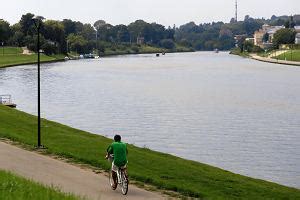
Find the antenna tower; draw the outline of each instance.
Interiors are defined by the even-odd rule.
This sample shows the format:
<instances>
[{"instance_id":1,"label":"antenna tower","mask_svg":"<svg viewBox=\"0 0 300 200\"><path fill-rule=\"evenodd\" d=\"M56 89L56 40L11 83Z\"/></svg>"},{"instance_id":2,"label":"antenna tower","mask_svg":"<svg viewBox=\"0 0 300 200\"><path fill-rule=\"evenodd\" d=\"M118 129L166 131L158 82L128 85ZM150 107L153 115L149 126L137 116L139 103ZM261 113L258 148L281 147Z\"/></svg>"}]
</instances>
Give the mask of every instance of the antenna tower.
<instances>
[{"instance_id":1,"label":"antenna tower","mask_svg":"<svg viewBox=\"0 0 300 200\"><path fill-rule=\"evenodd\" d=\"M235 20L237 23L238 19L238 4L237 0L235 2Z\"/></svg>"}]
</instances>

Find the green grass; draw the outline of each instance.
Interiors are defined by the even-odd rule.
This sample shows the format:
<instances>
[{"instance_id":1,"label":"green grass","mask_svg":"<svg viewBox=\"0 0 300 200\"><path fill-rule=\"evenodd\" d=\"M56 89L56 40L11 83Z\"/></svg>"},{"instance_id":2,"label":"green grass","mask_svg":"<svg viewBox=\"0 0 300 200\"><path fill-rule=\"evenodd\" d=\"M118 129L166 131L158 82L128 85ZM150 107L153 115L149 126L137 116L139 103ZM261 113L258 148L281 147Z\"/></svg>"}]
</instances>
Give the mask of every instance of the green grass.
<instances>
[{"instance_id":1,"label":"green grass","mask_svg":"<svg viewBox=\"0 0 300 200\"><path fill-rule=\"evenodd\" d=\"M0 199L3 200L42 200L40 199L47 200L79 200L80 198L70 194L65 194L56 188L46 187L42 185L25 179L19 176L15 175L11 173L0 170Z\"/></svg>"},{"instance_id":2,"label":"green grass","mask_svg":"<svg viewBox=\"0 0 300 200\"><path fill-rule=\"evenodd\" d=\"M21 54L23 51L21 47L0 47L0 55L4 55L17 54Z\"/></svg>"},{"instance_id":3,"label":"green grass","mask_svg":"<svg viewBox=\"0 0 300 200\"><path fill-rule=\"evenodd\" d=\"M241 50L238 48L233 48L230 52L230 54L237 55L244 57L249 57L249 53L244 51L242 53Z\"/></svg>"},{"instance_id":4,"label":"green grass","mask_svg":"<svg viewBox=\"0 0 300 200\"><path fill-rule=\"evenodd\" d=\"M239 175L217 168L208 165L186 160L173 156L153 151L143 148L139 148L129 144L129 153L128 157L129 161L129 174L131 179L143 182L157 187L157 188L175 191L187 196L200 197L204 199L300 199L300 190L265 181L251 178ZM55 154L96 167L108 170L110 166L104 157L107 146L113 141L104 137L79 130L60 124L43 119L42 124L42 143L46 148L47 153ZM6 138L26 144L32 147L36 146L37 136L36 130L37 124L37 117L12 109L0 105L0 138Z\"/></svg>"},{"instance_id":5,"label":"green grass","mask_svg":"<svg viewBox=\"0 0 300 200\"><path fill-rule=\"evenodd\" d=\"M113 47L109 47L105 48L105 50L104 55L102 52L102 56L118 55L133 54L146 54L150 53L175 52L189 52L193 51L193 49L184 47L182 46L176 45L176 49L170 50L158 47L146 45L117 45Z\"/></svg>"},{"instance_id":6,"label":"green grass","mask_svg":"<svg viewBox=\"0 0 300 200\"><path fill-rule=\"evenodd\" d=\"M4 55L0 54L0 68L3 67L18 65L23 64L27 64L36 63L37 61L37 54L28 55L18 54L9 54L2 56ZM47 62L51 61L60 60L64 59L64 55L57 55L49 56L42 54L41 55L41 62Z\"/></svg>"},{"instance_id":7,"label":"green grass","mask_svg":"<svg viewBox=\"0 0 300 200\"><path fill-rule=\"evenodd\" d=\"M273 58L278 58L280 60L297 61L300 62L300 50L295 50L291 51L291 50L287 52L280 55L276 57Z\"/></svg>"}]
</instances>

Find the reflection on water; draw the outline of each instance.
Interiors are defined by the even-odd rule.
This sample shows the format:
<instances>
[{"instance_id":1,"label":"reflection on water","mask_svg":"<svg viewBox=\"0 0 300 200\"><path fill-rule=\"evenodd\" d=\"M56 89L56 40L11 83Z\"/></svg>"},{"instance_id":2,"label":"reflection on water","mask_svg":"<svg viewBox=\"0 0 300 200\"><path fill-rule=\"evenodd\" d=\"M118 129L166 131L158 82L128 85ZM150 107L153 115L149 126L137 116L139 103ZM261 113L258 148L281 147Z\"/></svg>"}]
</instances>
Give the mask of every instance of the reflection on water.
<instances>
[{"instance_id":1,"label":"reflection on water","mask_svg":"<svg viewBox=\"0 0 300 200\"><path fill-rule=\"evenodd\" d=\"M260 178L300 188L300 68L259 62L241 58L223 53L218 54L205 52L197 53L171 54L157 58L153 55L144 55L109 57L98 60L85 60L43 65L42 70L42 109L43 117L70 125L74 127L111 137L116 133L120 133L127 142L213 165L242 174ZM20 110L36 114L36 66L24 66L0 70L0 93L11 93Z\"/></svg>"}]
</instances>

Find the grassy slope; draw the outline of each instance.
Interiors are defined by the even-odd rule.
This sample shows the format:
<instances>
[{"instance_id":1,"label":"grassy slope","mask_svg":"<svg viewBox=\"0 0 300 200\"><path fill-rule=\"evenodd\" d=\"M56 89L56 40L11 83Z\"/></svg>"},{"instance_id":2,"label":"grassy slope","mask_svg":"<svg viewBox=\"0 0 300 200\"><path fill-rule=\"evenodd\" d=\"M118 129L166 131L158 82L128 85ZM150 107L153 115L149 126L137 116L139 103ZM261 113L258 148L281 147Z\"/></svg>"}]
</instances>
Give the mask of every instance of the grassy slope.
<instances>
[{"instance_id":1,"label":"grassy slope","mask_svg":"<svg viewBox=\"0 0 300 200\"><path fill-rule=\"evenodd\" d=\"M142 54L153 53L172 52L189 52L193 51L193 49L184 47L179 45L176 45L176 49L172 50L170 50L162 48L146 45L142 45L140 46L135 46L136 47L138 48L138 52L136 52L133 48L134 46L128 46L122 48L118 48L118 46L115 48L107 48L106 47L104 55L103 53L102 56L116 55L131 54Z\"/></svg>"},{"instance_id":2,"label":"grassy slope","mask_svg":"<svg viewBox=\"0 0 300 200\"><path fill-rule=\"evenodd\" d=\"M14 55L10 54L12 55L3 55L5 56L0 55L0 68L3 67L14 65L26 64L31 63L36 63L37 61L37 56L36 54L30 55L26 55L20 54ZM59 60L64 58L64 56L62 55L51 56L47 56L42 54L40 59L41 59L42 62L49 61Z\"/></svg>"},{"instance_id":3,"label":"grassy slope","mask_svg":"<svg viewBox=\"0 0 300 200\"><path fill-rule=\"evenodd\" d=\"M27 55L23 55L22 52L22 48L18 47L4 47L4 54L3 55L3 50L1 47L0 50L0 68L3 67L15 65L25 64L32 63L36 63L37 61L37 54ZM41 54L41 61L44 62L59 60L63 60L65 56L63 55L59 55L47 56L43 54Z\"/></svg>"},{"instance_id":4,"label":"grassy slope","mask_svg":"<svg viewBox=\"0 0 300 200\"><path fill-rule=\"evenodd\" d=\"M159 188L167 189L176 191L186 195L200 197L207 199L300 199L300 191L295 189L268 182L239 175L200 163L189 161L173 156L129 145L129 170L130 178L157 186ZM107 145L112 141L102 136L92 134L56 123L50 121L42 120L42 143L47 149L48 153L56 154L98 167L105 169L109 169L109 165L107 161L103 159ZM36 143L36 117L16 110L11 109L0 105L0 137L7 138L27 144L33 147Z\"/></svg>"},{"instance_id":5,"label":"grassy slope","mask_svg":"<svg viewBox=\"0 0 300 200\"><path fill-rule=\"evenodd\" d=\"M285 60L286 57L286 60L291 61L300 61L300 50L292 50L294 51L289 51L280 55L274 58L277 58L281 60Z\"/></svg>"},{"instance_id":6,"label":"grassy slope","mask_svg":"<svg viewBox=\"0 0 300 200\"><path fill-rule=\"evenodd\" d=\"M1 46L0 50L0 54L2 55L5 54L3 55L12 54L21 54L23 51L21 47L4 47L2 48Z\"/></svg>"},{"instance_id":7,"label":"grassy slope","mask_svg":"<svg viewBox=\"0 0 300 200\"><path fill-rule=\"evenodd\" d=\"M79 199L79 198L69 194L65 194L56 189L43 186L43 185L30 181L15 175L14 174L3 171L0 170L0 199L3 200L42 200L40 199L47 200L75 200Z\"/></svg>"}]
</instances>

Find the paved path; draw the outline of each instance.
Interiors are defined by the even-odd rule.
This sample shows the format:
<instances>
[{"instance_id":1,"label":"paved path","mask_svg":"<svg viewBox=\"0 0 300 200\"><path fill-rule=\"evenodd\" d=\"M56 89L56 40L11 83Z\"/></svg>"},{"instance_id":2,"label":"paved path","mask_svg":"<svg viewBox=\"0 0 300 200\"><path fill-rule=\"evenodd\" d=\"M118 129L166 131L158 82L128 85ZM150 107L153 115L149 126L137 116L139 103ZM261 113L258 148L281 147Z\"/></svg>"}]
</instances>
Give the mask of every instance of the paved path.
<instances>
[{"instance_id":1,"label":"paved path","mask_svg":"<svg viewBox=\"0 0 300 200\"><path fill-rule=\"evenodd\" d=\"M296 66L300 66L300 62L292 61L280 60L266 57L262 57L255 54L250 54L250 57L253 59L265 62L273 63L278 64L292 65Z\"/></svg>"},{"instance_id":2,"label":"paved path","mask_svg":"<svg viewBox=\"0 0 300 200\"><path fill-rule=\"evenodd\" d=\"M156 193L146 191L129 184L129 190L127 195L123 196L118 188L116 191L111 190L108 182L108 178L102 174L96 174L90 170L86 169L82 169L59 160L54 159L47 156L41 155L35 152L31 152L2 142L0 142L0 169L3 169L44 184L58 186L62 191L74 193L74 194L88 197L89 199L102 200L112 200L127 199L131 200L162 199L168 199Z\"/></svg>"},{"instance_id":3,"label":"paved path","mask_svg":"<svg viewBox=\"0 0 300 200\"><path fill-rule=\"evenodd\" d=\"M267 57L270 58L277 56L281 56L280 55L285 53L289 51L287 50L275 50L277 51L272 53Z\"/></svg>"}]
</instances>

